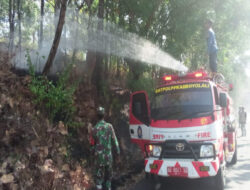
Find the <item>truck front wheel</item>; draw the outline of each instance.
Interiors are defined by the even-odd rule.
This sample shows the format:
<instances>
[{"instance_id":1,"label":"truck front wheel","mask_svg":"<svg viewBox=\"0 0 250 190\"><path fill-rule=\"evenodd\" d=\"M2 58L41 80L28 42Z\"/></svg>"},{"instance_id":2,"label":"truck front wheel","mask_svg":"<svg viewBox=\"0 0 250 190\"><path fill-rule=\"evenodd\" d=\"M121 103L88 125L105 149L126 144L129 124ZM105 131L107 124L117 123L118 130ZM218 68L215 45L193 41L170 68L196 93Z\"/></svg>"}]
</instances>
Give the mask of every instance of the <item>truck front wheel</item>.
<instances>
[{"instance_id":1,"label":"truck front wheel","mask_svg":"<svg viewBox=\"0 0 250 190\"><path fill-rule=\"evenodd\" d=\"M214 185L216 190L224 190L225 185L226 181L225 176L225 171L224 167L221 167L218 172L216 176L214 178Z\"/></svg>"},{"instance_id":2,"label":"truck front wheel","mask_svg":"<svg viewBox=\"0 0 250 190\"><path fill-rule=\"evenodd\" d=\"M153 182L159 182L160 180L160 176L150 173L147 173L146 171L145 175L146 179Z\"/></svg>"}]
</instances>

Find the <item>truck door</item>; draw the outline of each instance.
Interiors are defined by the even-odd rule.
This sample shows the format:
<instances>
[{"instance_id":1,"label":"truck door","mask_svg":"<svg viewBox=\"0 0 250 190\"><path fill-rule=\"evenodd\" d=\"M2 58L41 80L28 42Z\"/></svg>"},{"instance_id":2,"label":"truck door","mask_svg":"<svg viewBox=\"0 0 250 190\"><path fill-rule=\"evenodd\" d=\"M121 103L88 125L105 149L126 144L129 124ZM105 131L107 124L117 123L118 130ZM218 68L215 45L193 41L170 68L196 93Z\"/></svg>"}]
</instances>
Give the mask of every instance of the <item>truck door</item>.
<instances>
[{"instance_id":1,"label":"truck door","mask_svg":"<svg viewBox=\"0 0 250 190\"><path fill-rule=\"evenodd\" d=\"M133 142L139 145L142 150L144 150L144 144L150 140L150 128L149 126L151 121L150 120L150 111L148 98L147 93L143 91L139 91L132 94L130 98L130 134L132 142Z\"/></svg>"}]
</instances>

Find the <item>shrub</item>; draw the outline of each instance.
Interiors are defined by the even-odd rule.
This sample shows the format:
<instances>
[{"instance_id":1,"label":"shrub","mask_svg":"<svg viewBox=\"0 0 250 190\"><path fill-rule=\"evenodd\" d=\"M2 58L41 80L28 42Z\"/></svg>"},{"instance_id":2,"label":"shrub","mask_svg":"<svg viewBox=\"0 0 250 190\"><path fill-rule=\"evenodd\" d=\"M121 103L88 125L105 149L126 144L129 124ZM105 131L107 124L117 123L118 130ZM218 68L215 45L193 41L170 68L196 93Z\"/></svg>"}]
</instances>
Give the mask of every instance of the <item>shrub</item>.
<instances>
[{"instance_id":1,"label":"shrub","mask_svg":"<svg viewBox=\"0 0 250 190\"><path fill-rule=\"evenodd\" d=\"M35 74L34 65L33 67L29 54L27 60L29 68L29 73L31 77L31 81L29 85L29 88L34 95L34 103L47 113L50 120L54 122L61 121L67 123L72 121L73 115L75 111L74 100L74 93L77 87L78 81L74 84L69 84L70 73L72 69L72 65L70 65L60 74L56 83L54 83L44 76L38 76Z\"/></svg>"},{"instance_id":2,"label":"shrub","mask_svg":"<svg viewBox=\"0 0 250 190\"><path fill-rule=\"evenodd\" d=\"M150 75L150 73L146 72L144 72L140 77L138 80L134 80L132 73L129 73L127 80L127 85L129 89L133 92L135 91L139 91L143 90L147 92L149 96L149 97L153 95L154 94L155 82Z\"/></svg>"}]
</instances>

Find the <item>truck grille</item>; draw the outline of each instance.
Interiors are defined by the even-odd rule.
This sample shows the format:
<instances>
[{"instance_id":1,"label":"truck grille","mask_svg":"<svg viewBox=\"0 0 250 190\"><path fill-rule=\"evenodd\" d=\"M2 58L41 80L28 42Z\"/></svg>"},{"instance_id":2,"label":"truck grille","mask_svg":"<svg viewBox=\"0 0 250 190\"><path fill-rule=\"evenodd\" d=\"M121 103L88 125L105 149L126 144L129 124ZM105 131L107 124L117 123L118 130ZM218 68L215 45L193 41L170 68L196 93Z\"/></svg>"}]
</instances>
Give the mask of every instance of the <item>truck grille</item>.
<instances>
[{"instance_id":1,"label":"truck grille","mask_svg":"<svg viewBox=\"0 0 250 190\"><path fill-rule=\"evenodd\" d=\"M194 158L194 156L190 148L185 143L185 147L183 151L177 151L176 146L179 143L175 142L169 142L162 146L164 146L162 154L162 158L177 158L190 159ZM189 145L191 146L197 158L200 158L200 144L190 143Z\"/></svg>"}]
</instances>

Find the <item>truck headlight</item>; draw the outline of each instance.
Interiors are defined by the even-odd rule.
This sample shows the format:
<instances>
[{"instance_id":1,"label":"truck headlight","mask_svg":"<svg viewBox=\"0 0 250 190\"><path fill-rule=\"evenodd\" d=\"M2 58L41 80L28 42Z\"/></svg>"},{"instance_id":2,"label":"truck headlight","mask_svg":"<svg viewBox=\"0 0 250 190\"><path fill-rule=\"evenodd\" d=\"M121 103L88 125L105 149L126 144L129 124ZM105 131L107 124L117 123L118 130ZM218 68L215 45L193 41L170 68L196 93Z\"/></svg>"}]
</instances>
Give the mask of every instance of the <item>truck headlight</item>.
<instances>
[{"instance_id":1,"label":"truck headlight","mask_svg":"<svg viewBox=\"0 0 250 190\"><path fill-rule=\"evenodd\" d=\"M148 146L149 154L150 156L159 157L161 155L162 147L157 145L150 145Z\"/></svg>"},{"instance_id":2,"label":"truck headlight","mask_svg":"<svg viewBox=\"0 0 250 190\"><path fill-rule=\"evenodd\" d=\"M214 149L213 145L201 145L200 152L200 157L213 157L214 155Z\"/></svg>"}]
</instances>

